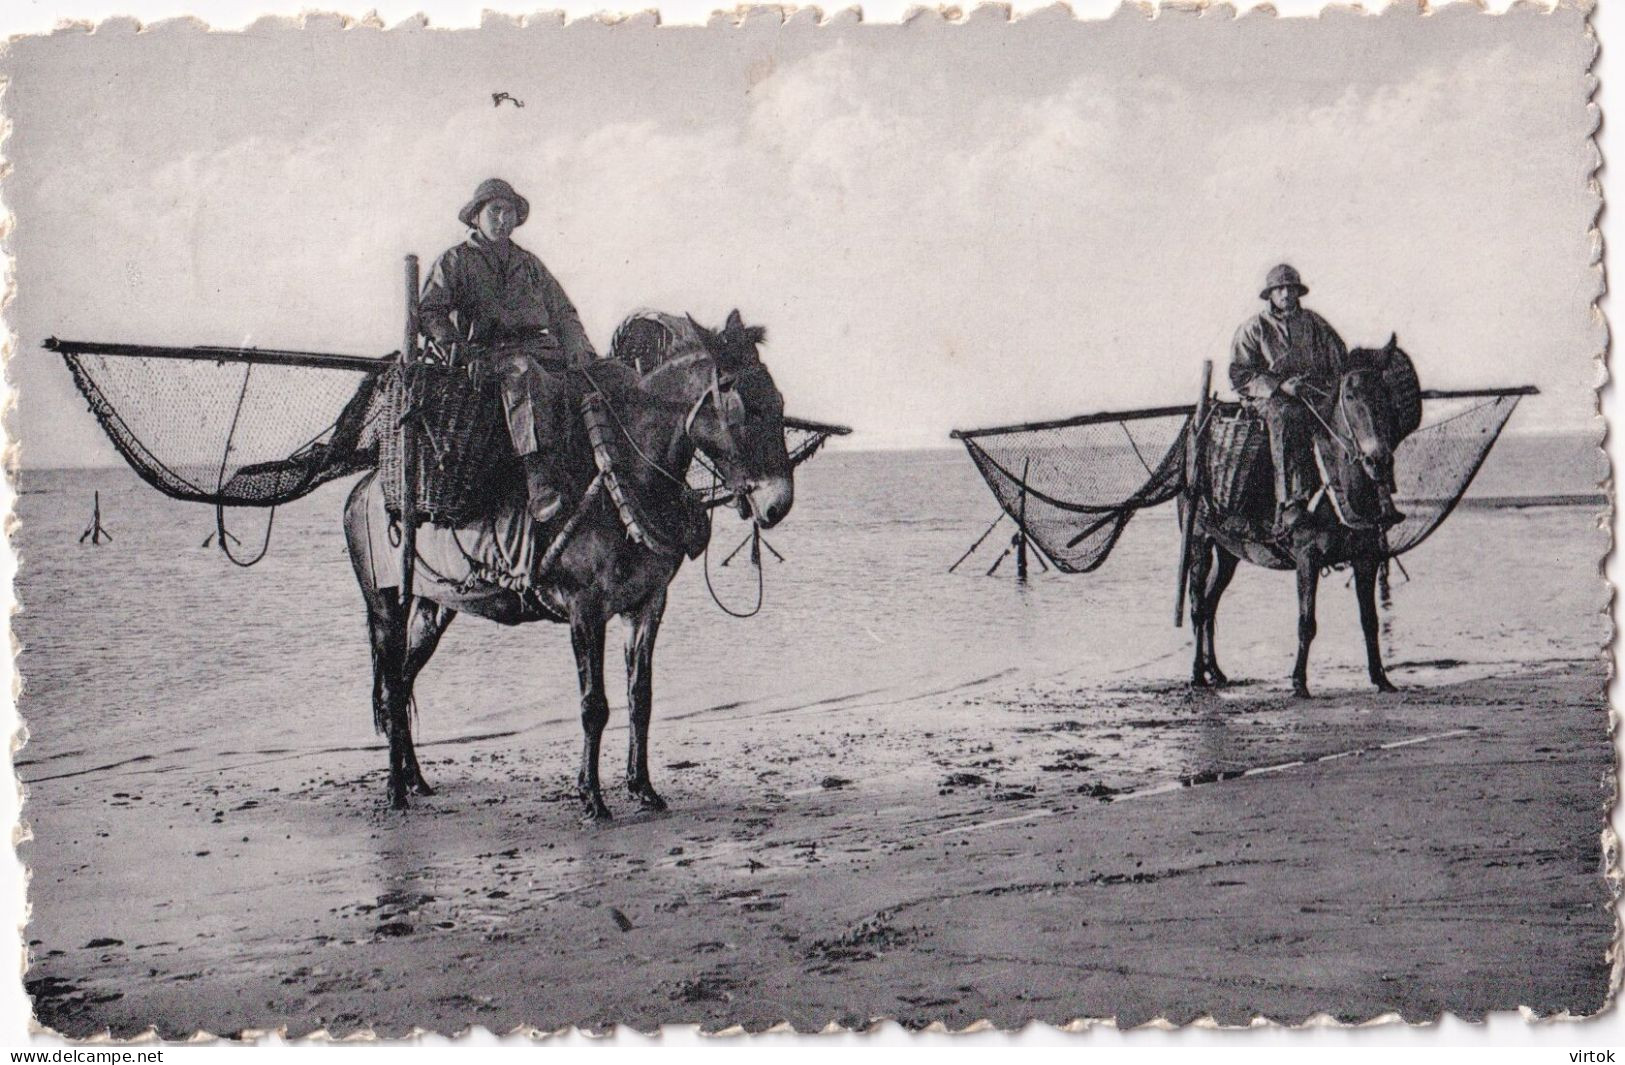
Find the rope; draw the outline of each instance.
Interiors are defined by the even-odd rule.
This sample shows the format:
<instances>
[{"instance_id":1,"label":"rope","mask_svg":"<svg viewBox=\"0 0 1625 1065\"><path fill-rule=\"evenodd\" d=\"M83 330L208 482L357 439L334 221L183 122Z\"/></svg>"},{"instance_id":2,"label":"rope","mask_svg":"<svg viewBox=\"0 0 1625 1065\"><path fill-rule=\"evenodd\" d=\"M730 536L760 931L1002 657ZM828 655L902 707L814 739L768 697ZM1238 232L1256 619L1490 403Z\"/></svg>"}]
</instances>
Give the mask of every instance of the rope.
<instances>
[{"instance_id":1,"label":"rope","mask_svg":"<svg viewBox=\"0 0 1625 1065\"><path fill-rule=\"evenodd\" d=\"M1149 475L1156 473L1146 460L1140 450L1137 443L1129 430L1127 422L1118 422L1136 457Z\"/></svg>"},{"instance_id":2,"label":"rope","mask_svg":"<svg viewBox=\"0 0 1625 1065\"><path fill-rule=\"evenodd\" d=\"M997 526L1006 516L1002 508L998 515L993 521L964 554L949 568L948 572L952 573L982 545Z\"/></svg>"},{"instance_id":3,"label":"rope","mask_svg":"<svg viewBox=\"0 0 1625 1065\"><path fill-rule=\"evenodd\" d=\"M702 568L707 590L717 607L730 617L741 619L748 619L757 615L762 609L765 599L765 578L758 547L761 527L753 525L752 535L755 540L751 554L751 560L756 572L756 604L747 612L734 611L722 601L715 588L711 576L710 556L711 536L707 538L702 560Z\"/></svg>"},{"instance_id":4,"label":"rope","mask_svg":"<svg viewBox=\"0 0 1625 1065\"><path fill-rule=\"evenodd\" d=\"M275 517L275 505L271 507L266 526L264 540L258 554L246 561L239 559L230 549L228 539L236 539L226 530L223 498L220 494L223 487L233 441L242 411L254 365L250 363L245 368L243 380L226 438L217 479L215 508L216 514L217 540L223 554L234 564L242 568L248 568L260 562L267 554Z\"/></svg>"},{"instance_id":5,"label":"rope","mask_svg":"<svg viewBox=\"0 0 1625 1065\"><path fill-rule=\"evenodd\" d=\"M1454 415L1446 417L1422 427L1426 429L1437 429L1460 419L1473 415L1488 407L1495 406L1509 398L1505 396L1497 396L1482 403L1476 404ZM1518 397L1511 397L1515 403Z\"/></svg>"},{"instance_id":6,"label":"rope","mask_svg":"<svg viewBox=\"0 0 1625 1065\"><path fill-rule=\"evenodd\" d=\"M1345 453L1354 454L1356 449L1333 429L1322 417L1314 405L1296 396L1304 406L1326 432L1329 438L1339 446ZM1339 409L1341 412L1341 393L1339 399Z\"/></svg>"}]
</instances>

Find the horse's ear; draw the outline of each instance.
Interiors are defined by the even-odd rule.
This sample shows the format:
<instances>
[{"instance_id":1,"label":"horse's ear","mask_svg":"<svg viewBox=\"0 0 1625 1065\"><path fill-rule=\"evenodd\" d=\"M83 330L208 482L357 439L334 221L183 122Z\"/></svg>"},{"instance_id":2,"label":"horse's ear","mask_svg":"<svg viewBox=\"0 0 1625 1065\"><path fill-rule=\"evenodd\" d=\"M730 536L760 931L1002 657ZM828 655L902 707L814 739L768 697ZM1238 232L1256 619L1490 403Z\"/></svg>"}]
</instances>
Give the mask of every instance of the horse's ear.
<instances>
[{"instance_id":1,"label":"horse's ear","mask_svg":"<svg viewBox=\"0 0 1625 1065\"><path fill-rule=\"evenodd\" d=\"M766 333L766 329L762 326L753 326L747 328L744 335L749 342L753 345L759 345L765 343Z\"/></svg>"},{"instance_id":2,"label":"horse's ear","mask_svg":"<svg viewBox=\"0 0 1625 1065\"><path fill-rule=\"evenodd\" d=\"M1391 352L1398 348L1397 341L1397 333L1391 333L1390 337L1385 347L1385 349Z\"/></svg>"},{"instance_id":3,"label":"horse's ear","mask_svg":"<svg viewBox=\"0 0 1625 1065\"><path fill-rule=\"evenodd\" d=\"M725 330L730 333L739 333L744 327L742 318L738 309L734 308L729 314L726 320L725 326Z\"/></svg>"}]
</instances>

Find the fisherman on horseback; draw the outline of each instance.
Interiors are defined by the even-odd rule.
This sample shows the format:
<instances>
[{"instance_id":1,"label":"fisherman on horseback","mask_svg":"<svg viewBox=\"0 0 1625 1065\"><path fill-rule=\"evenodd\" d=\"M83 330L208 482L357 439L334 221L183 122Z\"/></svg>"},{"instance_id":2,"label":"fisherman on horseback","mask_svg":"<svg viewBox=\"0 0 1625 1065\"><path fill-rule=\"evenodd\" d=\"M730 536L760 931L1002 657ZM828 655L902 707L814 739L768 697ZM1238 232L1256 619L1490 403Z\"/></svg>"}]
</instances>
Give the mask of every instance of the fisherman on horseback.
<instances>
[{"instance_id":1,"label":"fisherman on horseback","mask_svg":"<svg viewBox=\"0 0 1625 1065\"><path fill-rule=\"evenodd\" d=\"M1233 340L1230 378L1244 405L1259 414L1267 427L1275 480L1276 509L1274 535L1284 537L1309 520L1311 499L1320 484L1312 449L1317 414L1335 397L1343 374L1349 369L1347 348L1341 337L1323 317L1299 304L1309 290L1293 267L1283 263L1270 270L1260 295L1270 305L1241 325ZM1390 484L1378 484L1379 521L1385 528L1404 520L1392 503Z\"/></svg>"},{"instance_id":2,"label":"fisherman on horseback","mask_svg":"<svg viewBox=\"0 0 1625 1065\"><path fill-rule=\"evenodd\" d=\"M483 182L457 216L471 231L467 240L440 255L424 285L419 306L422 331L452 365L468 367L472 374L494 378L500 386L509 435L525 469L531 518L543 523L557 515L564 504L559 491L565 482L558 452L570 411L565 371L597 359L576 310L560 284L535 255L511 241L512 230L527 221L530 203L505 181L493 177Z\"/></svg>"}]
</instances>

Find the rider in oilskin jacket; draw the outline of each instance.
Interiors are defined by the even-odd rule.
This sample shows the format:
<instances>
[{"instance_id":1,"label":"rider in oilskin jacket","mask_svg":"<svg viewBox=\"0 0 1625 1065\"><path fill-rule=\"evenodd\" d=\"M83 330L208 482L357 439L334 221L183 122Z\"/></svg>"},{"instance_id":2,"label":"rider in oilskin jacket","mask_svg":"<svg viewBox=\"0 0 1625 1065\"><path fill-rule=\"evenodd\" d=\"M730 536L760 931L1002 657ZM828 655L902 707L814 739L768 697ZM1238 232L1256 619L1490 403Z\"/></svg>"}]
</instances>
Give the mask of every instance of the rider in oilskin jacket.
<instances>
[{"instance_id":1,"label":"rider in oilskin jacket","mask_svg":"<svg viewBox=\"0 0 1625 1065\"><path fill-rule=\"evenodd\" d=\"M506 182L495 178L483 182L457 217L472 230L467 240L439 256L424 285L418 308L423 331L443 352L494 377L500 384L510 438L525 468L531 517L542 523L554 517L562 507L558 448L569 412L563 369L592 362L597 356L574 306L559 283L535 255L511 241L511 231L527 219L530 204Z\"/></svg>"},{"instance_id":2,"label":"rider in oilskin jacket","mask_svg":"<svg viewBox=\"0 0 1625 1065\"><path fill-rule=\"evenodd\" d=\"M1308 519L1308 504L1319 482L1312 455L1314 416L1305 404L1312 401L1307 392L1334 396L1348 365L1348 352L1343 340L1324 318L1299 303L1309 290L1293 267L1284 263L1270 270L1260 295L1269 305L1241 325L1233 339L1230 378L1243 403L1260 414L1268 428L1277 502L1274 535L1284 536ZM1388 491L1378 490L1382 525L1389 526L1403 520Z\"/></svg>"}]
</instances>

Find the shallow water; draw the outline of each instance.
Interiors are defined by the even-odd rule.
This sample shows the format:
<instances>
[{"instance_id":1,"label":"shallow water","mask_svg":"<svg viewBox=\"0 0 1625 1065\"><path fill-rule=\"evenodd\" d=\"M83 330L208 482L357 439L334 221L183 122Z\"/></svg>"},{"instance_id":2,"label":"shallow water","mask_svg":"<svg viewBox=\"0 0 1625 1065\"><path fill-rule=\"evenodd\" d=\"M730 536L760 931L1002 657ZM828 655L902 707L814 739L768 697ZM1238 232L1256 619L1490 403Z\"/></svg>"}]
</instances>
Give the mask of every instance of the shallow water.
<instances>
[{"instance_id":1,"label":"shallow water","mask_svg":"<svg viewBox=\"0 0 1625 1065\"><path fill-rule=\"evenodd\" d=\"M215 526L211 509L165 499L121 469L23 472L19 504L22 706L31 740L17 761L26 782L94 772L133 760L205 769L312 756L324 749L371 744L370 669L362 605L344 549L338 516L347 485L333 485L278 512L265 562L245 571L201 544ZM944 452L826 453L800 470L796 511L767 538L788 561L765 560L765 608L751 621L728 618L710 602L700 562L685 566L674 587L657 658L656 717L754 714L824 703L897 702L897 714L927 713L926 695L1024 679L1065 678L1083 685L1128 674L1177 682L1188 673L1188 632L1171 626L1177 534L1171 506L1136 519L1105 568L1083 577L1039 573L1020 585L1008 559L995 579L982 575L1002 548L991 539L954 576L946 571L997 512L963 452ZM1462 509L1404 561L1410 580L1395 571L1384 645L1400 682L1440 662L1532 662L1597 655L1609 637L1600 508L1588 505ZM577 691L566 632L554 624L507 629L473 618L454 624L419 686L420 740L445 742L574 721ZM1220 625L1220 658L1231 674L1277 680L1289 671L1296 630L1291 577L1244 567L1226 599ZM1603 472L1583 439L1506 436L1473 489L1480 497L1590 492ZM1347 574L1332 574L1324 585L1312 674L1320 687L1361 684L1363 656ZM730 516L721 516L710 562L716 593L737 610L754 603L755 579L742 554L726 569L718 564L746 533ZM114 541L98 548L79 544L95 490ZM227 517L251 556L263 535L265 513L238 510Z\"/></svg>"}]
</instances>

